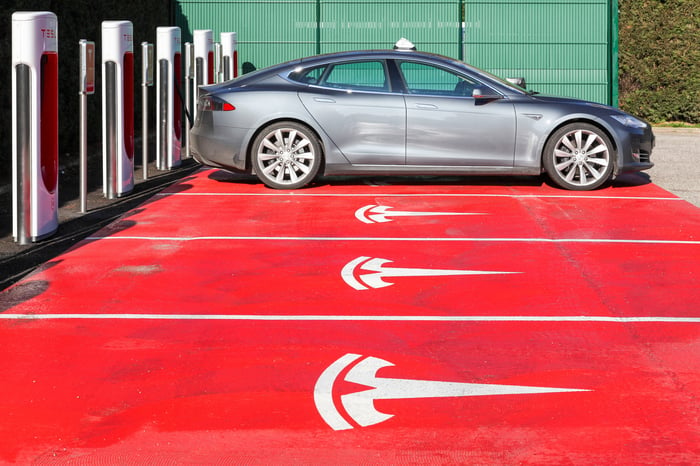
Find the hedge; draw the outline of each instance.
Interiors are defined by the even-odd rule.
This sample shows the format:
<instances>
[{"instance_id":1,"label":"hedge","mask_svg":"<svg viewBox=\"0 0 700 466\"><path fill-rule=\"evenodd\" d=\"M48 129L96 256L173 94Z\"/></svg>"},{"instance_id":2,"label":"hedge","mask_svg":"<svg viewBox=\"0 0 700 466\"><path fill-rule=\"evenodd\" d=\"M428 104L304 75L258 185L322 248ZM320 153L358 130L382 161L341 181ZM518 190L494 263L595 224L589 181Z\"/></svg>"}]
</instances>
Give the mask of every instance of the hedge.
<instances>
[{"instance_id":1,"label":"hedge","mask_svg":"<svg viewBox=\"0 0 700 466\"><path fill-rule=\"evenodd\" d=\"M700 2L696 0L619 0L619 104L622 109L656 123L666 121L677 121L700 124Z\"/></svg>"}]
</instances>

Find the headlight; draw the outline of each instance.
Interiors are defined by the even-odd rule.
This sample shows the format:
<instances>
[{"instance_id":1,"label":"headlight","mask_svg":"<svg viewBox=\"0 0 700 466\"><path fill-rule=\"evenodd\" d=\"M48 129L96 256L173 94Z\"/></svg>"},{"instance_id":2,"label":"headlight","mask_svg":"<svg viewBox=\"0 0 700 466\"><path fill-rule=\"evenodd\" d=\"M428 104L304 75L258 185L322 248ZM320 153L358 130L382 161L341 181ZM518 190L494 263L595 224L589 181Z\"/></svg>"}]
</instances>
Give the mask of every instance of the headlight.
<instances>
[{"instance_id":1,"label":"headlight","mask_svg":"<svg viewBox=\"0 0 700 466\"><path fill-rule=\"evenodd\" d=\"M611 117L619 122L625 126L632 128L646 128L648 124L630 115L623 115L617 114L619 115L611 115Z\"/></svg>"}]
</instances>

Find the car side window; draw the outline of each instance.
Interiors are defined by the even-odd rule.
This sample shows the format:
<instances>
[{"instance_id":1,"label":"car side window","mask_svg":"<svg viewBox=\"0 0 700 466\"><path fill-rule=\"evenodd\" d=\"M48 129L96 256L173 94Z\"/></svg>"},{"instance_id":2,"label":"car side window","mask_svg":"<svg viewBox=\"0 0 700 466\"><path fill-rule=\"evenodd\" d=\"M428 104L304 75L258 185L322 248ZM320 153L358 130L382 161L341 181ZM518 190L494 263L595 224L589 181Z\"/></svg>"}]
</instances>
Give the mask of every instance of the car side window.
<instances>
[{"instance_id":1,"label":"car side window","mask_svg":"<svg viewBox=\"0 0 700 466\"><path fill-rule=\"evenodd\" d=\"M326 65L307 69L302 69L298 71L295 71L289 75L289 78L293 80L301 83L310 84L318 84L322 77L327 67Z\"/></svg>"},{"instance_id":2,"label":"car side window","mask_svg":"<svg viewBox=\"0 0 700 466\"><path fill-rule=\"evenodd\" d=\"M332 66L326 75L321 85L340 89L374 91L384 91L389 90L386 68L383 61L360 61L337 64Z\"/></svg>"},{"instance_id":3,"label":"car side window","mask_svg":"<svg viewBox=\"0 0 700 466\"><path fill-rule=\"evenodd\" d=\"M480 87L479 83L470 79L456 74L444 69L422 63L403 61L398 63L406 85L408 92L415 95L438 96L464 96L471 97L474 89Z\"/></svg>"}]
</instances>

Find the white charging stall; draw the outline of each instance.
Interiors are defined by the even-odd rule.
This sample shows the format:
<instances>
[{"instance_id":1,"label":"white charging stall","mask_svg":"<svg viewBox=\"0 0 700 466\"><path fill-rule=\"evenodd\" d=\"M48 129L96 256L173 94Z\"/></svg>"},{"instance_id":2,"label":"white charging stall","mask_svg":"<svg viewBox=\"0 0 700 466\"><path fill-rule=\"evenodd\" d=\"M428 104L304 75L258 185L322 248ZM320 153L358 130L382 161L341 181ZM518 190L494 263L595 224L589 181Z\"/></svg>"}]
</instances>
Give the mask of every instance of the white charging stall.
<instances>
[{"instance_id":1,"label":"white charging stall","mask_svg":"<svg viewBox=\"0 0 700 466\"><path fill-rule=\"evenodd\" d=\"M134 73L133 26L130 21L103 21L102 26L102 92L103 140L103 190L106 197L110 199L123 196L133 190L134 184Z\"/></svg>"},{"instance_id":2,"label":"white charging stall","mask_svg":"<svg viewBox=\"0 0 700 466\"><path fill-rule=\"evenodd\" d=\"M223 32L220 34L222 49L222 54L223 80L227 81L238 76L238 63L237 40L237 32Z\"/></svg>"},{"instance_id":3,"label":"white charging stall","mask_svg":"<svg viewBox=\"0 0 700 466\"><path fill-rule=\"evenodd\" d=\"M184 96L186 120L184 136L185 140L185 151L184 158L191 158L190 139L190 129L194 122L194 114L192 98L192 88L194 77L194 48L192 43L186 42L184 45L184 67L185 71L184 90Z\"/></svg>"},{"instance_id":4,"label":"white charging stall","mask_svg":"<svg viewBox=\"0 0 700 466\"><path fill-rule=\"evenodd\" d=\"M193 104L193 120L196 119L197 109L196 101L197 102L199 93L198 88L202 85L213 84L215 79L214 74L214 55L213 34L212 30L193 30L193 37L195 61L194 63L195 69Z\"/></svg>"},{"instance_id":5,"label":"white charging stall","mask_svg":"<svg viewBox=\"0 0 700 466\"><path fill-rule=\"evenodd\" d=\"M12 16L12 74L13 206L13 236L16 241L24 244L44 238L54 233L58 227L58 57L57 16L50 12L15 12Z\"/></svg>"},{"instance_id":6,"label":"white charging stall","mask_svg":"<svg viewBox=\"0 0 700 466\"><path fill-rule=\"evenodd\" d=\"M181 35L180 27L158 27L156 33L156 55L157 59L156 72L156 80L157 94L156 98L157 116L157 127L156 148L158 168L163 170L175 168L181 164L182 109L182 102L177 88L182 89Z\"/></svg>"}]
</instances>

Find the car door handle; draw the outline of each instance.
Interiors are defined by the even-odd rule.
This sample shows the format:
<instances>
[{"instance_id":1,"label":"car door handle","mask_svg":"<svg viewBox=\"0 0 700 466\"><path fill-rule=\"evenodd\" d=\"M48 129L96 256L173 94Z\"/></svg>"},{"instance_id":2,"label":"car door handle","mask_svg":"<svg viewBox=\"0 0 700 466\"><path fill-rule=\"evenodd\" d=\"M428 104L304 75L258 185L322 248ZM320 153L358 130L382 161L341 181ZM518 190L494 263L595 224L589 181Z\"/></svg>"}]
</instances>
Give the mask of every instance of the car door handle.
<instances>
[{"instance_id":1,"label":"car door handle","mask_svg":"<svg viewBox=\"0 0 700 466\"><path fill-rule=\"evenodd\" d=\"M433 110L437 110L438 108L438 106L431 104L417 103L416 106L416 108L420 109Z\"/></svg>"},{"instance_id":2,"label":"car door handle","mask_svg":"<svg viewBox=\"0 0 700 466\"><path fill-rule=\"evenodd\" d=\"M329 98L316 97L313 99L317 102L324 103L336 103L335 99Z\"/></svg>"}]
</instances>

